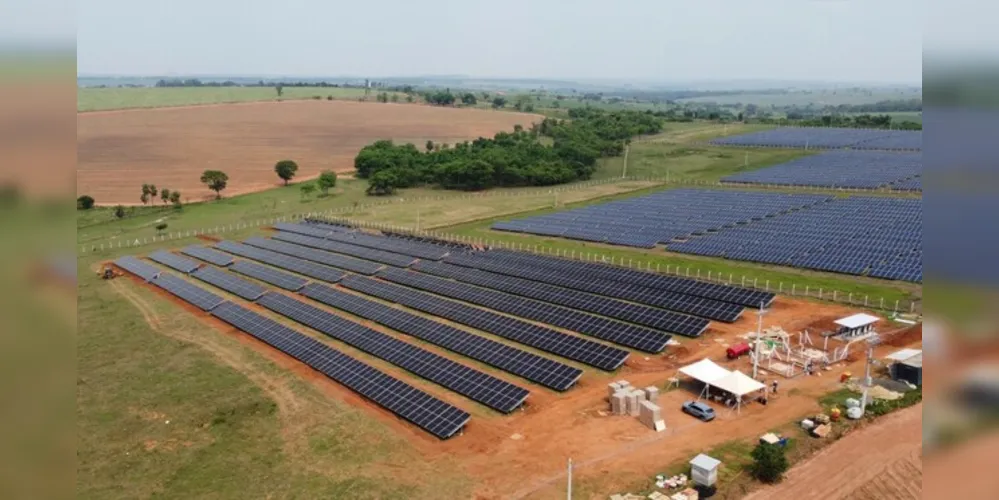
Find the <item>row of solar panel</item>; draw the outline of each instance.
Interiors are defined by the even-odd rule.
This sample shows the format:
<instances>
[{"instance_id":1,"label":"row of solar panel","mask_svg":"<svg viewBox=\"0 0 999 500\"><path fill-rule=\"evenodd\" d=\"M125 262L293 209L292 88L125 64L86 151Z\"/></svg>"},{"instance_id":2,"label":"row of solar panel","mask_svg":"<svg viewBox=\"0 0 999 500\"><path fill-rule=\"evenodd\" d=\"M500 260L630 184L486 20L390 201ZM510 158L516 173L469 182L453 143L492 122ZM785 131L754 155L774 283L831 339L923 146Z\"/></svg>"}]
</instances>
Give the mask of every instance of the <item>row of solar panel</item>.
<instances>
[{"instance_id":1,"label":"row of solar panel","mask_svg":"<svg viewBox=\"0 0 999 500\"><path fill-rule=\"evenodd\" d=\"M297 224L291 224L283 223L275 225L275 228L282 231L293 232L308 236L319 237L333 241L426 259L439 260L448 253L449 249L438 245L382 236L377 236L355 231L347 232L342 231L343 227L313 220Z\"/></svg>"},{"instance_id":2,"label":"row of solar panel","mask_svg":"<svg viewBox=\"0 0 999 500\"><path fill-rule=\"evenodd\" d=\"M782 127L774 129L747 134L724 137L713 140L712 144L748 146L769 146L819 148L841 148L887 150L922 150L922 131L909 131L874 129L799 127Z\"/></svg>"},{"instance_id":3,"label":"row of solar panel","mask_svg":"<svg viewBox=\"0 0 999 500\"><path fill-rule=\"evenodd\" d=\"M763 184L797 186L808 186L838 188L873 189L883 188L905 190L913 190L914 184L905 182L920 175L922 171L922 153L890 153L870 151L828 151L817 155L800 158L781 164L757 170L737 174L723 178L721 182L747 184Z\"/></svg>"},{"instance_id":4,"label":"row of solar panel","mask_svg":"<svg viewBox=\"0 0 999 500\"><path fill-rule=\"evenodd\" d=\"M175 276L160 272L156 268L134 258L127 257L116 260L116 265L145 279L152 284L165 290L293 357L438 437L444 440L459 432L471 417L468 413L324 344L265 317L227 301L216 295ZM517 388L515 397L525 396L523 389ZM188 260L178 256L176 262ZM412 365L418 370L423 366ZM159 258L168 258L160 253Z\"/></svg>"}]
</instances>

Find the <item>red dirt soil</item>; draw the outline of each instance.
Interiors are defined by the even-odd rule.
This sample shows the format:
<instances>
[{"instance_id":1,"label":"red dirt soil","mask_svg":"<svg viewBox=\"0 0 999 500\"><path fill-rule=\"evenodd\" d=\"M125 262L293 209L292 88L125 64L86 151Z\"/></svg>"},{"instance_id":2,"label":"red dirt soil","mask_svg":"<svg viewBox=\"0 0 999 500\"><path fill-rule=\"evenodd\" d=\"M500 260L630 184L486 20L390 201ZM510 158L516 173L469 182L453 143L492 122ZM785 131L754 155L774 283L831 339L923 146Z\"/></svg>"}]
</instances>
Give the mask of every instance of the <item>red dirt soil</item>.
<instances>
[{"instance_id":1,"label":"red dirt soil","mask_svg":"<svg viewBox=\"0 0 999 500\"><path fill-rule=\"evenodd\" d=\"M264 190L281 184L273 170L274 163L283 159L293 159L299 164L298 179L314 178L321 170L352 171L355 155L362 147L380 139L416 143L421 149L426 141L453 143L510 130L517 124L528 127L542 118L537 115L496 111L434 107L419 105L367 103L344 101L292 101L232 105L153 109L77 114L78 151L77 193L93 196L99 204L139 204L140 184L152 183L159 187L179 190L191 201L210 199L215 195L200 182L200 174L207 169L224 170L231 180L224 194L231 195Z\"/></svg>"}]
</instances>

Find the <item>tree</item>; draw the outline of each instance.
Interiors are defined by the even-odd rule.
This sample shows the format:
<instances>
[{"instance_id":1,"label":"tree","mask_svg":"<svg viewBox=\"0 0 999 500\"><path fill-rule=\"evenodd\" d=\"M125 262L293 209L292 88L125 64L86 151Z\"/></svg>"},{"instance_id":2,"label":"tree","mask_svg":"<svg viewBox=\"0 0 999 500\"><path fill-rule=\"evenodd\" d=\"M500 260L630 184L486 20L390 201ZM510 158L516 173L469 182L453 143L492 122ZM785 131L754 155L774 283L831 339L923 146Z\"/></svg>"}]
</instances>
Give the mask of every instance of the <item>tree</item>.
<instances>
[{"instance_id":1,"label":"tree","mask_svg":"<svg viewBox=\"0 0 999 500\"><path fill-rule=\"evenodd\" d=\"M143 205L147 204L150 198L150 184L142 184L141 194L140 199Z\"/></svg>"},{"instance_id":2,"label":"tree","mask_svg":"<svg viewBox=\"0 0 999 500\"><path fill-rule=\"evenodd\" d=\"M334 171L322 171L317 180L317 184L320 191L322 192L323 196L327 196L329 194L329 190L336 187L337 177Z\"/></svg>"},{"instance_id":3,"label":"tree","mask_svg":"<svg viewBox=\"0 0 999 500\"><path fill-rule=\"evenodd\" d=\"M88 195L83 195L77 198L77 210L88 210L92 209L95 203L94 198Z\"/></svg>"},{"instance_id":4,"label":"tree","mask_svg":"<svg viewBox=\"0 0 999 500\"><path fill-rule=\"evenodd\" d=\"M216 199L221 199L221 191L227 187L228 177L224 172L217 170L205 170L200 179L202 183L206 184L209 188L217 193Z\"/></svg>"},{"instance_id":5,"label":"tree","mask_svg":"<svg viewBox=\"0 0 999 500\"><path fill-rule=\"evenodd\" d=\"M285 186L287 186L289 181L295 176L298 169L297 163L291 160L283 160L276 163L274 169L277 174L284 182Z\"/></svg>"},{"instance_id":6,"label":"tree","mask_svg":"<svg viewBox=\"0 0 999 500\"><path fill-rule=\"evenodd\" d=\"M281 85L276 85L275 88L276 93L278 97L281 97L283 94L283 86Z\"/></svg>"},{"instance_id":7,"label":"tree","mask_svg":"<svg viewBox=\"0 0 999 500\"><path fill-rule=\"evenodd\" d=\"M305 183L300 186L301 195L303 199L309 198L316 190L315 184L311 183Z\"/></svg>"},{"instance_id":8,"label":"tree","mask_svg":"<svg viewBox=\"0 0 999 500\"><path fill-rule=\"evenodd\" d=\"M149 189L150 201L154 200L158 193L158 191L155 185L153 184L149 184Z\"/></svg>"},{"instance_id":9,"label":"tree","mask_svg":"<svg viewBox=\"0 0 999 500\"><path fill-rule=\"evenodd\" d=\"M496 96L492 101L492 107L497 109L505 107L507 101L504 97L500 96Z\"/></svg>"},{"instance_id":10,"label":"tree","mask_svg":"<svg viewBox=\"0 0 999 500\"><path fill-rule=\"evenodd\" d=\"M168 202L170 199L171 192L168 188L163 188L160 192L160 196L161 200L164 204Z\"/></svg>"},{"instance_id":11,"label":"tree","mask_svg":"<svg viewBox=\"0 0 999 500\"><path fill-rule=\"evenodd\" d=\"M409 94L407 94L406 98L406 102L409 103L410 103L414 102L414 98L413 95Z\"/></svg>"},{"instance_id":12,"label":"tree","mask_svg":"<svg viewBox=\"0 0 999 500\"><path fill-rule=\"evenodd\" d=\"M397 103L399 99L399 97L398 93L393 93L390 98L392 103Z\"/></svg>"},{"instance_id":13,"label":"tree","mask_svg":"<svg viewBox=\"0 0 999 500\"><path fill-rule=\"evenodd\" d=\"M432 140L428 140L425 145L427 152L430 152L434 150L434 144Z\"/></svg>"},{"instance_id":14,"label":"tree","mask_svg":"<svg viewBox=\"0 0 999 500\"><path fill-rule=\"evenodd\" d=\"M461 99L463 104L468 105L473 105L477 104L477 99L475 95L470 93L463 94Z\"/></svg>"},{"instance_id":15,"label":"tree","mask_svg":"<svg viewBox=\"0 0 999 500\"><path fill-rule=\"evenodd\" d=\"M171 191L169 200L176 209L180 209L182 205L181 202L181 193L176 190Z\"/></svg>"},{"instance_id":16,"label":"tree","mask_svg":"<svg viewBox=\"0 0 999 500\"><path fill-rule=\"evenodd\" d=\"M114 210L114 214L116 218L120 219L124 218L125 214L125 208L124 206L119 204L115 206Z\"/></svg>"},{"instance_id":17,"label":"tree","mask_svg":"<svg viewBox=\"0 0 999 500\"><path fill-rule=\"evenodd\" d=\"M774 483L780 481L784 474L789 469L789 463L785 455L784 447L767 443L759 443L751 454L754 461L751 469L754 476L759 480L766 483Z\"/></svg>"},{"instance_id":18,"label":"tree","mask_svg":"<svg viewBox=\"0 0 999 500\"><path fill-rule=\"evenodd\" d=\"M390 170L382 170L373 174L369 180L369 186L366 191L368 195L388 195L394 193L398 183L398 179L394 172Z\"/></svg>"},{"instance_id":19,"label":"tree","mask_svg":"<svg viewBox=\"0 0 999 500\"><path fill-rule=\"evenodd\" d=\"M163 234L161 233L168 227L168 223L162 222L155 226L155 228L159 234Z\"/></svg>"}]
</instances>

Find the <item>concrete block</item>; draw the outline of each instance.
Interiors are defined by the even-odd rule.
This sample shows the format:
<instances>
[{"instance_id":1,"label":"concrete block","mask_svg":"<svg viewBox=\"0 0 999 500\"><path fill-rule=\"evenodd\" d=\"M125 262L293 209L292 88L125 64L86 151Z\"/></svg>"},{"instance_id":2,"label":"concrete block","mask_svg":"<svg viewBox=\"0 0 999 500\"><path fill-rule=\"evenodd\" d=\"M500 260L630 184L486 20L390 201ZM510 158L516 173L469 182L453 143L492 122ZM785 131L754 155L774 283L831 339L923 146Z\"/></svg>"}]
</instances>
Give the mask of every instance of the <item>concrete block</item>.
<instances>
[{"instance_id":1,"label":"concrete block","mask_svg":"<svg viewBox=\"0 0 999 500\"><path fill-rule=\"evenodd\" d=\"M641 400L639 396L640 391L632 391L627 394L627 413L632 416L639 416L639 404Z\"/></svg>"},{"instance_id":2,"label":"concrete block","mask_svg":"<svg viewBox=\"0 0 999 500\"><path fill-rule=\"evenodd\" d=\"M617 383L619 388L622 389L626 389L631 387L631 384L626 380L623 379L616 382Z\"/></svg>"},{"instance_id":3,"label":"concrete block","mask_svg":"<svg viewBox=\"0 0 999 500\"><path fill-rule=\"evenodd\" d=\"M611 396L611 406L612 414L617 415L623 415L627 413L627 395L624 391L620 391Z\"/></svg>"},{"instance_id":4,"label":"concrete block","mask_svg":"<svg viewBox=\"0 0 999 500\"><path fill-rule=\"evenodd\" d=\"M638 417L640 422L644 425L658 432L665 430L665 423L661 417L661 410L659 406L648 401L642 401L639 406L640 410Z\"/></svg>"},{"instance_id":5,"label":"concrete block","mask_svg":"<svg viewBox=\"0 0 999 500\"><path fill-rule=\"evenodd\" d=\"M633 390L636 394L639 400L639 402L643 401L647 401L647 396L644 390L638 389L633 389Z\"/></svg>"},{"instance_id":6,"label":"concrete block","mask_svg":"<svg viewBox=\"0 0 999 500\"><path fill-rule=\"evenodd\" d=\"M658 404L659 393L659 389L654 386L650 386L645 388L646 396L647 400L653 403Z\"/></svg>"},{"instance_id":7,"label":"concrete block","mask_svg":"<svg viewBox=\"0 0 999 500\"><path fill-rule=\"evenodd\" d=\"M608 398L612 397L620 388L619 384L617 382L613 382L609 384L608 385Z\"/></svg>"}]
</instances>

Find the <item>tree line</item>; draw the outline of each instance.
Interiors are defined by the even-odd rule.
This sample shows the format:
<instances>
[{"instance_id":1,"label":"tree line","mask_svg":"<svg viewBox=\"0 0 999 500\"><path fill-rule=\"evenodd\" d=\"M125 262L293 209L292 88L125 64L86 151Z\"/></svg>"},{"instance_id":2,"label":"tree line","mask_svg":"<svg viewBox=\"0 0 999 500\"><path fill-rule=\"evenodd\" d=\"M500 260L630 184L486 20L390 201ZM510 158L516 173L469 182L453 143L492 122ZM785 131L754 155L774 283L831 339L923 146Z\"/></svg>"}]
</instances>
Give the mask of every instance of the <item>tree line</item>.
<instances>
[{"instance_id":1,"label":"tree line","mask_svg":"<svg viewBox=\"0 0 999 500\"><path fill-rule=\"evenodd\" d=\"M492 138L481 138L452 145L427 142L423 151L412 144L395 144L389 140L378 141L362 149L355 158L356 177L369 180L368 193L374 195L392 194L396 189L425 185L438 186L445 189L476 190L500 187L556 185L590 178L596 168L597 158L621 155L632 136L657 133L662 130L662 120L652 114L629 111L609 112L580 108L570 113L571 121L548 118L526 130L518 124L512 132L499 132ZM551 138L551 144L543 143L542 137Z\"/></svg>"}]
</instances>

